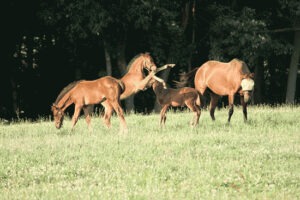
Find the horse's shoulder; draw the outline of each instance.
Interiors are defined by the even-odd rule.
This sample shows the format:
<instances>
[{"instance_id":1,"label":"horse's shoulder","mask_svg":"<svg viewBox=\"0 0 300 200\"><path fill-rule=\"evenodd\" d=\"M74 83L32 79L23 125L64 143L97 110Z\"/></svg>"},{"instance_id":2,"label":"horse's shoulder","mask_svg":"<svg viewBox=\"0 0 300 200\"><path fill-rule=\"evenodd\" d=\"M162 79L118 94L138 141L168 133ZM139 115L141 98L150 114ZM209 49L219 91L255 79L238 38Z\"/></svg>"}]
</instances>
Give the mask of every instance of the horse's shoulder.
<instances>
[{"instance_id":1,"label":"horse's shoulder","mask_svg":"<svg viewBox=\"0 0 300 200\"><path fill-rule=\"evenodd\" d=\"M243 61L236 58L232 59L230 62L232 65L233 66L239 71L240 71L241 74L246 74L250 73L250 71L246 63Z\"/></svg>"}]
</instances>

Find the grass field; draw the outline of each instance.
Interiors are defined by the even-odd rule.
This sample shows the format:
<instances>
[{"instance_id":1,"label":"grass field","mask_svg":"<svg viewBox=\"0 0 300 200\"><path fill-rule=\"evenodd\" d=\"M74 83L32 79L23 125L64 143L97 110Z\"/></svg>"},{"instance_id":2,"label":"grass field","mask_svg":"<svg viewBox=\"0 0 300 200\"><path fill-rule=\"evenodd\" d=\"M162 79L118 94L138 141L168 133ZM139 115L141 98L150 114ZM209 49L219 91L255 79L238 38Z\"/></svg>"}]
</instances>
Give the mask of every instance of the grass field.
<instances>
[{"instance_id":1,"label":"grass field","mask_svg":"<svg viewBox=\"0 0 300 200\"><path fill-rule=\"evenodd\" d=\"M92 118L93 132L88 132L84 119L80 119L73 132L70 132L70 120L66 119L62 130L56 130L53 122L43 119L35 123L25 122L6 125L0 123L0 199L156 199L287 199L300 199L300 107L290 107L286 106L274 107L248 107L249 123L243 123L241 108L235 107L231 125L226 124L227 116L227 109L216 110L216 121L212 122L207 111L203 111L199 125L193 129L188 126L192 114L188 112L168 112L166 126L163 130L158 127L159 115L155 114L143 116L133 114L125 117L130 131L126 136L118 134L119 120L114 116L112 120L113 129L107 130L104 126L102 121L97 117Z\"/></svg>"}]
</instances>

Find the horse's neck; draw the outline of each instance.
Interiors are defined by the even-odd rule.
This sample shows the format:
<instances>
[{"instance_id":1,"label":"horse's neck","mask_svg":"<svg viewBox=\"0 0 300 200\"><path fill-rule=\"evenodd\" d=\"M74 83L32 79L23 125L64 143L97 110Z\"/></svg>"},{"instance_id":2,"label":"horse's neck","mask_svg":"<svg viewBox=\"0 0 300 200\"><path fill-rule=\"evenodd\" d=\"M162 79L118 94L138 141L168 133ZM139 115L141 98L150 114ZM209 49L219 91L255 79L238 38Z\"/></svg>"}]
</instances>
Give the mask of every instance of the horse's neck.
<instances>
[{"instance_id":1,"label":"horse's neck","mask_svg":"<svg viewBox=\"0 0 300 200\"><path fill-rule=\"evenodd\" d=\"M69 106L66 106L66 102L69 100L70 96L70 91L68 92L57 102L56 106L62 110L63 111Z\"/></svg>"},{"instance_id":2,"label":"horse's neck","mask_svg":"<svg viewBox=\"0 0 300 200\"><path fill-rule=\"evenodd\" d=\"M129 68L127 74L125 74L125 76L130 73L131 74L141 75L139 74L142 73L143 67L143 62L142 64L143 60L142 59L138 59L134 61Z\"/></svg>"},{"instance_id":3,"label":"horse's neck","mask_svg":"<svg viewBox=\"0 0 300 200\"><path fill-rule=\"evenodd\" d=\"M136 61L132 63L128 71L121 79L121 80L125 87L125 89L121 95L120 99L124 99L128 97L137 92L136 89L136 85L138 85L140 81L141 81L144 79L143 70L142 60L136 60Z\"/></svg>"},{"instance_id":4,"label":"horse's neck","mask_svg":"<svg viewBox=\"0 0 300 200\"><path fill-rule=\"evenodd\" d=\"M162 93L166 90L162 87L164 86L160 83L154 83L153 85L153 89L154 93L158 96L163 94Z\"/></svg>"}]
</instances>

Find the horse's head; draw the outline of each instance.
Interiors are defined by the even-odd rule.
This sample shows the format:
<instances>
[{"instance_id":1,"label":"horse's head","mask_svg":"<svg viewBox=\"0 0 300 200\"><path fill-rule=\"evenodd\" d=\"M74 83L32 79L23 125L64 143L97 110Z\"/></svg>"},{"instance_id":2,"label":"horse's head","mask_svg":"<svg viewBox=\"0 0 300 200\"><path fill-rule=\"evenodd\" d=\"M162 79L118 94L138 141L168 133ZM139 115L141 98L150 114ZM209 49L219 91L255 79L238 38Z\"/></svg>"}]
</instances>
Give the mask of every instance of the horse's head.
<instances>
[{"instance_id":1,"label":"horse's head","mask_svg":"<svg viewBox=\"0 0 300 200\"><path fill-rule=\"evenodd\" d=\"M55 125L56 128L59 129L60 129L63 124L64 114L64 112L55 104L54 103L51 107L51 110L53 114Z\"/></svg>"},{"instance_id":2,"label":"horse's head","mask_svg":"<svg viewBox=\"0 0 300 200\"><path fill-rule=\"evenodd\" d=\"M168 88L167 87L167 86L164 80L156 76L155 76L151 78L147 85L147 87L152 87L154 89L158 87L160 87L164 89Z\"/></svg>"},{"instance_id":3,"label":"horse's head","mask_svg":"<svg viewBox=\"0 0 300 200\"><path fill-rule=\"evenodd\" d=\"M254 88L254 82L253 77L254 79L254 73L249 73L251 74L246 74L242 76L241 86L242 90L243 91L241 91L244 97L244 102L247 103L248 103L251 98L251 95Z\"/></svg>"},{"instance_id":4,"label":"horse's head","mask_svg":"<svg viewBox=\"0 0 300 200\"><path fill-rule=\"evenodd\" d=\"M156 72L157 68L157 67L154 62L152 58L149 53L145 53L142 55L143 59L143 69L145 69L149 71L149 72L152 71Z\"/></svg>"}]
</instances>

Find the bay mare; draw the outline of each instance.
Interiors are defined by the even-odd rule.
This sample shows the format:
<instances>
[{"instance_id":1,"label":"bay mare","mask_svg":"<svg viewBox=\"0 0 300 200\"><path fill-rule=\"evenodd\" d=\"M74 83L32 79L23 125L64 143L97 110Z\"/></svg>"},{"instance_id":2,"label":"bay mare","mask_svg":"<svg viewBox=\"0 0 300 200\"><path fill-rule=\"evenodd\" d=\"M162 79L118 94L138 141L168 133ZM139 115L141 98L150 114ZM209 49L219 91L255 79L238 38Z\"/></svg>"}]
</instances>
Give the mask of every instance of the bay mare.
<instances>
[{"instance_id":1,"label":"bay mare","mask_svg":"<svg viewBox=\"0 0 300 200\"><path fill-rule=\"evenodd\" d=\"M247 119L247 104L251 98L251 94L254 88L254 80L253 82L254 75L249 69L245 62L237 59L234 59L229 62L221 62L212 60L205 63L199 67L185 74L182 74L181 77L182 82L176 85L180 86L179 87L186 84L194 75L194 85L196 90L202 95L209 89L211 98L210 103L209 109L212 120L215 120L214 112L218 102L219 96L228 96L229 107L228 118L229 123L234 110L234 98L235 94L240 94L240 101L243 108L244 121L248 120Z\"/></svg>"},{"instance_id":2,"label":"bay mare","mask_svg":"<svg viewBox=\"0 0 300 200\"><path fill-rule=\"evenodd\" d=\"M84 110L85 119L88 125L88 128L91 129L90 124L91 118L87 106L101 103L104 107L104 114L103 118L105 124L108 128L112 126L110 121L113 111L115 111L120 121L120 132L123 133L128 131L126 122L124 117L124 113L120 103L120 99L124 99L136 93L140 90L144 90L147 86L151 78L155 76L157 68L152 58L149 53L141 53L134 57L129 63L127 72L120 80L109 76L102 77L98 79L89 81L83 80L71 83L62 90L53 104L51 108L54 118L56 128L60 129L63 123L65 109L74 103L75 107L72 119L72 130L77 122L81 110ZM147 76L143 73L143 69L149 70L149 74Z\"/></svg>"}]
</instances>

